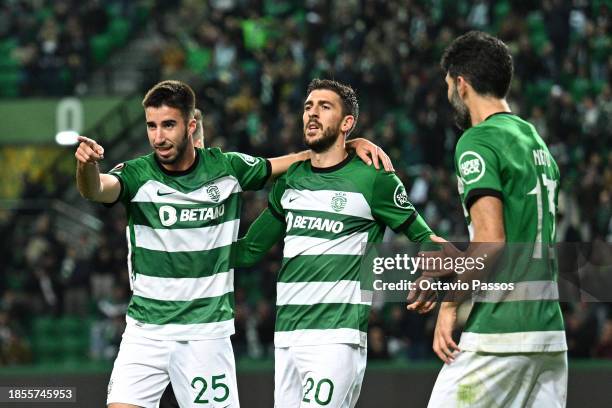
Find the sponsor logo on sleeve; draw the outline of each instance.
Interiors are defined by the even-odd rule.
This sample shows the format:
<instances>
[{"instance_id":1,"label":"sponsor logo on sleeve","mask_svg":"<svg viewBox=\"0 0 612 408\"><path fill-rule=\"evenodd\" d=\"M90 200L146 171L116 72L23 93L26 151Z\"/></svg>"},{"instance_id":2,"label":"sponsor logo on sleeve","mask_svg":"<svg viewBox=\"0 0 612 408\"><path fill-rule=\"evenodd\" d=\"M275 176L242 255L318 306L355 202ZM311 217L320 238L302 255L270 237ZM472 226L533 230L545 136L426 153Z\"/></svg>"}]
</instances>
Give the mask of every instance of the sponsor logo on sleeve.
<instances>
[{"instance_id":1,"label":"sponsor logo on sleeve","mask_svg":"<svg viewBox=\"0 0 612 408\"><path fill-rule=\"evenodd\" d=\"M111 172L120 173L123 168L125 167L125 163L120 163L118 164L109 171Z\"/></svg>"},{"instance_id":2,"label":"sponsor logo on sleeve","mask_svg":"<svg viewBox=\"0 0 612 408\"><path fill-rule=\"evenodd\" d=\"M477 153L473 151L466 151L460 156L458 165L460 176L464 184L468 185L476 182L482 178L486 171L486 166L482 157Z\"/></svg>"},{"instance_id":3,"label":"sponsor logo on sleeve","mask_svg":"<svg viewBox=\"0 0 612 408\"><path fill-rule=\"evenodd\" d=\"M411 207L405 188L402 183L399 183L395 189L393 198L396 206L403 209L406 209Z\"/></svg>"}]
</instances>

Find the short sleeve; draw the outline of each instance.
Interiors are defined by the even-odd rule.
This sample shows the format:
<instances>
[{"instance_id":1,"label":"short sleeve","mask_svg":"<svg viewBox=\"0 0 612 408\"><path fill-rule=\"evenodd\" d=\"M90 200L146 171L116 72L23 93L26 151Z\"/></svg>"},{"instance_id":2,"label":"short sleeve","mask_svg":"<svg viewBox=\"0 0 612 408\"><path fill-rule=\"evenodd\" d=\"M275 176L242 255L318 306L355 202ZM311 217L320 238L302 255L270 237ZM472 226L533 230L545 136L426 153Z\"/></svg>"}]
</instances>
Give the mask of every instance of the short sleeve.
<instances>
[{"instance_id":1,"label":"short sleeve","mask_svg":"<svg viewBox=\"0 0 612 408\"><path fill-rule=\"evenodd\" d=\"M266 158L254 157L247 154L235 152L224 153L234 172L243 191L252 190L260 190L265 184L270 177L271 173L271 164Z\"/></svg>"},{"instance_id":2,"label":"short sleeve","mask_svg":"<svg viewBox=\"0 0 612 408\"><path fill-rule=\"evenodd\" d=\"M500 162L499 153L491 144L491 135L484 132L472 132L466 134L460 139L455 152L455 165L460 188L460 192L464 200L465 208L469 209L476 199L482 196L493 196L503 199L502 190Z\"/></svg>"},{"instance_id":3,"label":"short sleeve","mask_svg":"<svg viewBox=\"0 0 612 408\"><path fill-rule=\"evenodd\" d=\"M283 175L275 181L269 194L268 207L273 215L277 218L284 222L285 220L284 214L284 210L282 206L282 198L284 194L286 187L286 177L287 176Z\"/></svg>"},{"instance_id":4,"label":"short sleeve","mask_svg":"<svg viewBox=\"0 0 612 408\"><path fill-rule=\"evenodd\" d=\"M112 206L118 202L121 202L125 204L130 201L132 197L130 191L134 189L129 186L134 185L135 181L133 176L132 165L128 162L124 162L118 164L109 171L108 174L114 176L119 180L120 184L120 193L116 201L112 203L104 204L107 206Z\"/></svg>"},{"instance_id":5,"label":"short sleeve","mask_svg":"<svg viewBox=\"0 0 612 408\"><path fill-rule=\"evenodd\" d=\"M409 202L405 187L402 182L394 173L378 171L373 188L371 201L372 207L372 213L376 219L388 226L395 231L401 231L416 219L417 213L412 204Z\"/></svg>"}]
</instances>

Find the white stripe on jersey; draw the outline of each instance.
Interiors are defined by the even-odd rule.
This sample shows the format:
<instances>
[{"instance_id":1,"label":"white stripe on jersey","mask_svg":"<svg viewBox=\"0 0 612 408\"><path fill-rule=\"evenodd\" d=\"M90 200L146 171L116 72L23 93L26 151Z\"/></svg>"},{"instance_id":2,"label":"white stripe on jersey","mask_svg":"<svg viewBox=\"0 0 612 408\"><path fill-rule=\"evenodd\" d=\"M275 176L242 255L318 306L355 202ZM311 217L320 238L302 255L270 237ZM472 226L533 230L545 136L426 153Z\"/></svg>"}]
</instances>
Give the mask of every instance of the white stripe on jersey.
<instances>
[{"instance_id":1,"label":"white stripe on jersey","mask_svg":"<svg viewBox=\"0 0 612 408\"><path fill-rule=\"evenodd\" d=\"M211 182L218 188L220 195L216 201L211 198L207 191L208 186L204 186L198 189L188 193L182 193L156 180L149 180L140 187L131 201L134 202L147 202L171 204L189 204L200 203L211 204L222 203L233 193L241 192L242 190L238 181L234 176L224 176Z\"/></svg>"},{"instance_id":2,"label":"white stripe on jersey","mask_svg":"<svg viewBox=\"0 0 612 408\"><path fill-rule=\"evenodd\" d=\"M567 347L565 331L559 330L557 331L539 331L527 332L493 333L487 334L471 332L463 332L460 339L459 348L462 350L478 352L480 351L490 353L553 352L566 351Z\"/></svg>"},{"instance_id":3,"label":"white stripe on jersey","mask_svg":"<svg viewBox=\"0 0 612 408\"><path fill-rule=\"evenodd\" d=\"M134 282L134 294L146 298L165 301L191 301L197 299L221 296L225 294L233 291L234 274L233 269L228 272L217 273L211 276L196 278L177 278L155 277L146 275L138 274Z\"/></svg>"},{"instance_id":4,"label":"white stripe on jersey","mask_svg":"<svg viewBox=\"0 0 612 408\"><path fill-rule=\"evenodd\" d=\"M349 192L341 192L333 190L304 190L286 189L280 201L282 206L285 210L304 210L328 212L363 218L370 220L374 219L372 215L370 207L365 198L361 193ZM334 210L332 206L332 201L338 193L342 194L346 200L344 208L339 211Z\"/></svg>"},{"instance_id":5,"label":"white stripe on jersey","mask_svg":"<svg viewBox=\"0 0 612 408\"><path fill-rule=\"evenodd\" d=\"M365 304L371 304L367 302L362 302L362 295L359 281L343 280L331 282L294 282L290 283L282 282L277 282L277 305L310 305L326 303Z\"/></svg>"},{"instance_id":6,"label":"white stripe on jersey","mask_svg":"<svg viewBox=\"0 0 612 408\"><path fill-rule=\"evenodd\" d=\"M239 219L236 219L212 226L199 228L175 229L156 229L141 225L134 225L135 241L135 246L151 250L170 252L181 252L204 251L213 249L229 245L237 239L239 224Z\"/></svg>"},{"instance_id":7,"label":"white stripe on jersey","mask_svg":"<svg viewBox=\"0 0 612 408\"><path fill-rule=\"evenodd\" d=\"M321 238L291 235L286 236L284 242L284 257L291 258L301 255L362 255L363 251L362 244L367 244L368 232L358 232L339 237L332 240Z\"/></svg>"},{"instance_id":8,"label":"white stripe on jersey","mask_svg":"<svg viewBox=\"0 0 612 408\"><path fill-rule=\"evenodd\" d=\"M302 346L328 344L344 343L349 344L357 344L363 347L367 346L367 333L361 331L356 329L346 328L338 328L334 329L304 329L289 331L275 331L274 338L275 347L281 347Z\"/></svg>"},{"instance_id":9,"label":"white stripe on jersey","mask_svg":"<svg viewBox=\"0 0 612 408\"><path fill-rule=\"evenodd\" d=\"M160 325L139 322L126 314L126 319L127 325L125 331L126 334L141 336L146 338L162 340L187 341L198 340L204 340L229 337L235 332L233 318L225 321L208 323L186 324L171 324L171 323Z\"/></svg>"}]
</instances>

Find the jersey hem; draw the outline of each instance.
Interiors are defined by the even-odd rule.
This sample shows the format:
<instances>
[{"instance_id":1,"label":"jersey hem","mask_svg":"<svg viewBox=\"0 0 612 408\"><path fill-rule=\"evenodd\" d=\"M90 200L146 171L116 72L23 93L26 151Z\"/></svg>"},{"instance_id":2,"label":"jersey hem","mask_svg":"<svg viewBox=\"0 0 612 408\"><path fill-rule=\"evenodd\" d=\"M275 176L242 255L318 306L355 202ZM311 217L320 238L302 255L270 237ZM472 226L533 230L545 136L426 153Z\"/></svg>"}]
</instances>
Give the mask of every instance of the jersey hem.
<instances>
[{"instance_id":1,"label":"jersey hem","mask_svg":"<svg viewBox=\"0 0 612 408\"><path fill-rule=\"evenodd\" d=\"M126 326L124 334L138 336L155 340L170 340L179 341L202 340L210 340L231 337L235 332L234 323L234 319L221 322L193 324L189 325L174 324L158 325L139 322L126 314Z\"/></svg>"},{"instance_id":2,"label":"jersey hem","mask_svg":"<svg viewBox=\"0 0 612 408\"><path fill-rule=\"evenodd\" d=\"M478 352L501 353L547 352L558 352L567 351L567 344L565 338L565 332L562 330L558 331L519 332L505 333L495 333L489 334L470 332L464 332L461 337L459 347L461 350Z\"/></svg>"},{"instance_id":3,"label":"jersey hem","mask_svg":"<svg viewBox=\"0 0 612 408\"><path fill-rule=\"evenodd\" d=\"M329 344L348 344L357 345L361 347L367 347L367 333L354 329L306 329L287 332L282 332L276 331L274 337L274 346L278 348L282 348L294 346L313 346Z\"/></svg>"}]
</instances>

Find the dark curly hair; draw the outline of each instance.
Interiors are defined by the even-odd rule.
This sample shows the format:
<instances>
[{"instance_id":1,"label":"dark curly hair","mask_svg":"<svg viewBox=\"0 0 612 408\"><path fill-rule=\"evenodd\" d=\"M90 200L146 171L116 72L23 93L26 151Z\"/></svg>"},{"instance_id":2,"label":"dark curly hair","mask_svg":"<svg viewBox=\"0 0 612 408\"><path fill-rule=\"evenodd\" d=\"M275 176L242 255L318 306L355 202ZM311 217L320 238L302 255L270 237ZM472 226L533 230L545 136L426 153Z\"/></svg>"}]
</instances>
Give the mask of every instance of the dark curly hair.
<instances>
[{"instance_id":1,"label":"dark curly hair","mask_svg":"<svg viewBox=\"0 0 612 408\"><path fill-rule=\"evenodd\" d=\"M477 31L471 31L454 40L446 49L441 59L441 69L455 80L459 76L463 76L478 94L485 95L490 95L500 98L505 98L509 89L513 73L513 64L512 57L507 47L501 40L486 33Z\"/></svg>"}]
</instances>

